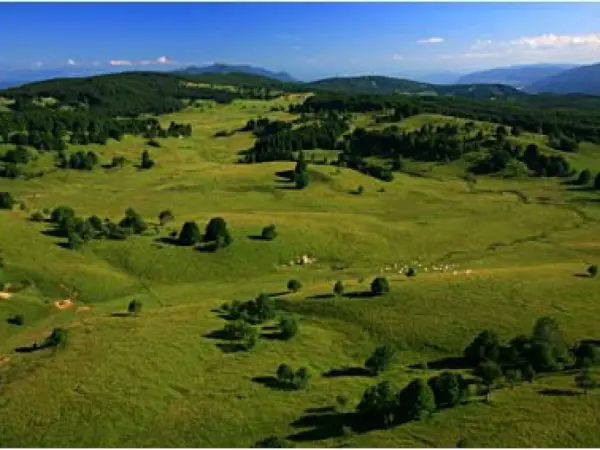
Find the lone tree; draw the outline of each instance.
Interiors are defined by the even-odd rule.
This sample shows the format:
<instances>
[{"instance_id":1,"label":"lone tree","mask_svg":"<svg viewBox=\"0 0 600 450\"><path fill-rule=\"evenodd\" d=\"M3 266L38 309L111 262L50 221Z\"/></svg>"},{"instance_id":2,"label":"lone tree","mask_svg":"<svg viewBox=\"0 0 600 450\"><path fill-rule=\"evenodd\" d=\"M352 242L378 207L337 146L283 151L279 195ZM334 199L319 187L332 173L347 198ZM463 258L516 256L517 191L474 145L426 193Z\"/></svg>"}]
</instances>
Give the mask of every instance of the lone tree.
<instances>
[{"instance_id":1,"label":"lone tree","mask_svg":"<svg viewBox=\"0 0 600 450\"><path fill-rule=\"evenodd\" d=\"M69 332L65 329L58 327L60 328L54 328L49 336L43 341L42 347L49 348L64 348L68 341Z\"/></svg>"},{"instance_id":2,"label":"lone tree","mask_svg":"<svg viewBox=\"0 0 600 450\"><path fill-rule=\"evenodd\" d=\"M438 376L431 378L428 382L434 393L436 404L438 408L453 407L459 404L468 394L467 382L461 375L450 372L443 372Z\"/></svg>"},{"instance_id":3,"label":"lone tree","mask_svg":"<svg viewBox=\"0 0 600 450\"><path fill-rule=\"evenodd\" d=\"M498 361L500 354L500 342L496 332L489 330L484 330L476 337L472 343L468 345L464 352L464 357L472 366L476 366L481 362L485 360Z\"/></svg>"},{"instance_id":4,"label":"lone tree","mask_svg":"<svg viewBox=\"0 0 600 450\"><path fill-rule=\"evenodd\" d=\"M412 268L409 268L406 273L406 276L409 277L414 277L416 275L416 271Z\"/></svg>"},{"instance_id":5,"label":"lone tree","mask_svg":"<svg viewBox=\"0 0 600 450\"><path fill-rule=\"evenodd\" d=\"M590 276L590 277L594 277L597 275L598 271L598 267L596 265L592 265L587 268L587 271Z\"/></svg>"},{"instance_id":6,"label":"lone tree","mask_svg":"<svg viewBox=\"0 0 600 450\"><path fill-rule=\"evenodd\" d=\"M226 247L231 244L232 240L231 236L227 227L227 223L223 218L219 217L215 217L210 220L206 227L204 236L202 240L205 242L213 242L217 248L221 248Z\"/></svg>"},{"instance_id":7,"label":"lone tree","mask_svg":"<svg viewBox=\"0 0 600 450\"><path fill-rule=\"evenodd\" d=\"M169 210L163 210L159 215L159 221L161 226L164 226L165 224L174 220L174 216L172 212Z\"/></svg>"},{"instance_id":8,"label":"lone tree","mask_svg":"<svg viewBox=\"0 0 600 450\"><path fill-rule=\"evenodd\" d=\"M148 226L141 215L132 208L128 208L125 213L125 217L120 221L119 225L121 228L128 229L132 230L134 234L140 234L147 230Z\"/></svg>"},{"instance_id":9,"label":"lone tree","mask_svg":"<svg viewBox=\"0 0 600 450\"><path fill-rule=\"evenodd\" d=\"M365 368L375 375L378 375L388 369L392 363L394 359L396 353L394 348L391 345L387 344L377 348L367 359L364 364Z\"/></svg>"},{"instance_id":10,"label":"lone tree","mask_svg":"<svg viewBox=\"0 0 600 450\"><path fill-rule=\"evenodd\" d=\"M297 292L302 288L302 284L297 280L293 279L288 281L287 286L288 291L296 293Z\"/></svg>"},{"instance_id":11,"label":"lone tree","mask_svg":"<svg viewBox=\"0 0 600 450\"><path fill-rule=\"evenodd\" d=\"M261 233L262 240L266 240L270 241L275 239L277 235L276 228L273 224L266 227L264 227Z\"/></svg>"},{"instance_id":12,"label":"lone tree","mask_svg":"<svg viewBox=\"0 0 600 450\"><path fill-rule=\"evenodd\" d=\"M371 293L374 295L379 296L389 292L390 291L390 287L389 283L387 279L383 277L376 277L371 284Z\"/></svg>"},{"instance_id":13,"label":"lone tree","mask_svg":"<svg viewBox=\"0 0 600 450\"><path fill-rule=\"evenodd\" d=\"M587 169L581 171L576 182L579 186L584 186L589 184L592 178L591 172Z\"/></svg>"},{"instance_id":14,"label":"lone tree","mask_svg":"<svg viewBox=\"0 0 600 450\"><path fill-rule=\"evenodd\" d=\"M15 200L9 192L0 192L0 209L12 209L14 205L16 202Z\"/></svg>"},{"instance_id":15,"label":"lone tree","mask_svg":"<svg viewBox=\"0 0 600 450\"><path fill-rule=\"evenodd\" d=\"M142 308L142 304L140 301L136 300L132 300L128 305L128 312L131 314L136 314L140 313Z\"/></svg>"},{"instance_id":16,"label":"lone tree","mask_svg":"<svg viewBox=\"0 0 600 450\"><path fill-rule=\"evenodd\" d=\"M307 171L303 171L298 173L297 174L296 172L294 177L295 185L297 189L303 189L307 187L309 183L309 179Z\"/></svg>"},{"instance_id":17,"label":"lone tree","mask_svg":"<svg viewBox=\"0 0 600 450\"><path fill-rule=\"evenodd\" d=\"M200 230L195 221L189 221L185 222L182 228L178 237L178 243L183 246L191 246L201 242L202 238Z\"/></svg>"},{"instance_id":18,"label":"lone tree","mask_svg":"<svg viewBox=\"0 0 600 450\"><path fill-rule=\"evenodd\" d=\"M333 289L334 294L338 296L343 296L345 288L344 289L344 285L342 281L337 281L334 286Z\"/></svg>"},{"instance_id":19,"label":"lone tree","mask_svg":"<svg viewBox=\"0 0 600 450\"><path fill-rule=\"evenodd\" d=\"M67 220L67 219L75 217L75 213L73 209L69 207L65 206L60 206L51 211L50 217L50 221L54 223L59 224Z\"/></svg>"},{"instance_id":20,"label":"lone tree","mask_svg":"<svg viewBox=\"0 0 600 450\"><path fill-rule=\"evenodd\" d=\"M398 395L398 403L406 417L411 420L421 420L430 416L436 410L436 404L434 394L430 386L423 379L415 379L408 384Z\"/></svg>"},{"instance_id":21,"label":"lone tree","mask_svg":"<svg viewBox=\"0 0 600 450\"><path fill-rule=\"evenodd\" d=\"M152 168L155 164L155 163L151 158L149 153L147 149L142 152L141 159L140 168L144 169L148 169Z\"/></svg>"},{"instance_id":22,"label":"lone tree","mask_svg":"<svg viewBox=\"0 0 600 450\"><path fill-rule=\"evenodd\" d=\"M587 369L585 369L579 374L575 378L575 382L578 387L583 390L586 395L592 390L598 387L598 382L588 367Z\"/></svg>"},{"instance_id":23,"label":"lone tree","mask_svg":"<svg viewBox=\"0 0 600 450\"><path fill-rule=\"evenodd\" d=\"M394 412L397 408L398 401L396 392L392 384L388 381L384 381L366 389L357 408L357 412L367 416L377 423L386 424L393 422L394 418Z\"/></svg>"},{"instance_id":24,"label":"lone tree","mask_svg":"<svg viewBox=\"0 0 600 450\"><path fill-rule=\"evenodd\" d=\"M285 317L280 320L279 326L281 339L288 340L292 338L297 334L298 330L298 326L297 322L294 318L290 317Z\"/></svg>"},{"instance_id":25,"label":"lone tree","mask_svg":"<svg viewBox=\"0 0 600 450\"><path fill-rule=\"evenodd\" d=\"M491 399L491 392L492 388L497 381L502 377L502 370L500 366L493 361L483 361L477 368L476 373L481 379L483 383L487 388L486 395L486 400L488 403Z\"/></svg>"}]
</instances>

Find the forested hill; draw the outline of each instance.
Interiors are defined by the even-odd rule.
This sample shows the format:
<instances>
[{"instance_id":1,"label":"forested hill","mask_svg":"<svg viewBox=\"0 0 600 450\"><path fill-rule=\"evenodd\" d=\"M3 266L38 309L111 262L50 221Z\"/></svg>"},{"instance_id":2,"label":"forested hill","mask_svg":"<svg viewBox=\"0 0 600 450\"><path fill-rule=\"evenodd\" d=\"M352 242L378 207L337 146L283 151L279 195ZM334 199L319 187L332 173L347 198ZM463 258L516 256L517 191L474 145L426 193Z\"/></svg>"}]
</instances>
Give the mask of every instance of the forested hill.
<instances>
[{"instance_id":1,"label":"forested hill","mask_svg":"<svg viewBox=\"0 0 600 450\"><path fill-rule=\"evenodd\" d=\"M311 88L328 91L373 94L401 94L418 95L449 96L483 99L494 98L521 97L526 95L517 89L509 86L496 84L438 85L403 79L381 76L364 76L360 77L343 77L322 79L308 84Z\"/></svg>"},{"instance_id":2,"label":"forested hill","mask_svg":"<svg viewBox=\"0 0 600 450\"><path fill-rule=\"evenodd\" d=\"M600 96L600 64L592 64L594 65L582 66L563 71L559 73L539 80L531 85L529 89L532 92L546 92L559 94L576 93Z\"/></svg>"},{"instance_id":3,"label":"forested hill","mask_svg":"<svg viewBox=\"0 0 600 450\"><path fill-rule=\"evenodd\" d=\"M237 98L268 98L274 94L269 90L275 86L279 91L285 87L281 84L269 86L265 79L241 75L230 75L207 77L186 76L161 72L126 72L122 73L82 78L62 78L27 84L19 87L0 91L0 96L14 101L13 109L18 111L31 108L38 99L54 99L45 103L45 108L57 108L68 107L78 110L89 110L113 116L121 116L134 117L144 113L163 114L177 111L185 105L184 100L213 100L219 103L227 103ZM234 84L238 89L225 88ZM228 86L212 85L220 82Z\"/></svg>"}]
</instances>

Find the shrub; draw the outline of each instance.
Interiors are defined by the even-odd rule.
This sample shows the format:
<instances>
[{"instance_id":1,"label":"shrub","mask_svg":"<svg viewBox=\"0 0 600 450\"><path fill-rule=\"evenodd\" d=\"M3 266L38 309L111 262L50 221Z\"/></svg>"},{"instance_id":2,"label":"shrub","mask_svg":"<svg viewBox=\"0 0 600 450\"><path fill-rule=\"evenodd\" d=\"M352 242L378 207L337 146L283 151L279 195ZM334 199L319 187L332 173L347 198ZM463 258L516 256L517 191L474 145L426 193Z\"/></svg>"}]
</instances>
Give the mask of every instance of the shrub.
<instances>
[{"instance_id":1,"label":"shrub","mask_svg":"<svg viewBox=\"0 0 600 450\"><path fill-rule=\"evenodd\" d=\"M334 294L338 296L342 296L344 293L344 289L345 291L344 285L342 281L337 281L334 285L333 290Z\"/></svg>"},{"instance_id":2,"label":"shrub","mask_svg":"<svg viewBox=\"0 0 600 450\"><path fill-rule=\"evenodd\" d=\"M487 388L487 400L489 401L491 393L491 389L495 384L502 376L502 369L496 362L492 361L482 361L476 369L475 374L480 377L483 383Z\"/></svg>"},{"instance_id":3,"label":"shrub","mask_svg":"<svg viewBox=\"0 0 600 450\"><path fill-rule=\"evenodd\" d=\"M30 220L34 222L43 222L45 219L44 215L41 212L37 211L30 216Z\"/></svg>"},{"instance_id":4,"label":"shrub","mask_svg":"<svg viewBox=\"0 0 600 450\"><path fill-rule=\"evenodd\" d=\"M68 206L59 206L56 208L54 208L50 214L50 221L59 224L63 222L69 218L75 217L75 211Z\"/></svg>"},{"instance_id":5,"label":"shrub","mask_svg":"<svg viewBox=\"0 0 600 450\"><path fill-rule=\"evenodd\" d=\"M140 168L143 169L149 169L153 167L155 163L151 158L149 152L145 149L142 154L141 159ZM161 145L157 143L159 147Z\"/></svg>"},{"instance_id":6,"label":"shrub","mask_svg":"<svg viewBox=\"0 0 600 450\"><path fill-rule=\"evenodd\" d=\"M383 277L378 277L373 280L373 281L371 285L371 291L373 295L378 295L376 296L382 295L389 292L390 288L389 283L387 279Z\"/></svg>"},{"instance_id":7,"label":"shrub","mask_svg":"<svg viewBox=\"0 0 600 450\"><path fill-rule=\"evenodd\" d=\"M74 250L80 250L83 246L85 243L84 239L79 234L75 233L70 233L67 238L68 239L67 244L68 248Z\"/></svg>"},{"instance_id":8,"label":"shrub","mask_svg":"<svg viewBox=\"0 0 600 450\"><path fill-rule=\"evenodd\" d=\"M7 321L8 323L13 325L20 326L24 325L25 321L24 315L22 314L16 314L16 315L9 317Z\"/></svg>"},{"instance_id":9,"label":"shrub","mask_svg":"<svg viewBox=\"0 0 600 450\"><path fill-rule=\"evenodd\" d=\"M489 330L485 330L476 337L472 343L468 345L464 352L464 357L471 365L476 366L482 361L485 360L498 361L500 354L500 342L496 333Z\"/></svg>"},{"instance_id":10,"label":"shrub","mask_svg":"<svg viewBox=\"0 0 600 450\"><path fill-rule=\"evenodd\" d=\"M126 161L124 157L120 156L115 156L112 158L111 167L115 168L124 166Z\"/></svg>"},{"instance_id":11,"label":"shrub","mask_svg":"<svg viewBox=\"0 0 600 450\"><path fill-rule=\"evenodd\" d=\"M15 200L10 193L6 192L0 192L0 209L12 209L16 202Z\"/></svg>"},{"instance_id":12,"label":"shrub","mask_svg":"<svg viewBox=\"0 0 600 450\"><path fill-rule=\"evenodd\" d=\"M256 443L252 448L292 448L293 446L288 442L284 439L275 436L271 436Z\"/></svg>"},{"instance_id":13,"label":"shrub","mask_svg":"<svg viewBox=\"0 0 600 450\"><path fill-rule=\"evenodd\" d=\"M591 172L587 169L581 171L576 182L576 184L581 185L579 186L584 186L589 184L592 178Z\"/></svg>"},{"instance_id":14,"label":"shrub","mask_svg":"<svg viewBox=\"0 0 600 450\"><path fill-rule=\"evenodd\" d=\"M132 208L128 208L125 213L125 217L120 221L119 226L125 229L129 229L136 234L140 234L147 230L148 226L140 214L139 214Z\"/></svg>"},{"instance_id":15,"label":"shrub","mask_svg":"<svg viewBox=\"0 0 600 450\"><path fill-rule=\"evenodd\" d=\"M140 313L142 308L142 304L140 301L136 300L132 300L128 305L128 312L132 314L136 314Z\"/></svg>"},{"instance_id":16,"label":"shrub","mask_svg":"<svg viewBox=\"0 0 600 450\"><path fill-rule=\"evenodd\" d=\"M590 391L598 387L598 381L589 369L585 369L579 374L575 378L575 382L577 386L584 391L584 394L586 394Z\"/></svg>"},{"instance_id":17,"label":"shrub","mask_svg":"<svg viewBox=\"0 0 600 450\"><path fill-rule=\"evenodd\" d=\"M341 394L337 396L336 397L336 402L341 408L345 408L348 404L349 400L348 396L345 394Z\"/></svg>"},{"instance_id":18,"label":"shrub","mask_svg":"<svg viewBox=\"0 0 600 450\"><path fill-rule=\"evenodd\" d=\"M293 318L289 317L285 317L280 320L279 326L282 339L287 340L291 339L297 334L298 330L298 326L297 321Z\"/></svg>"},{"instance_id":19,"label":"shrub","mask_svg":"<svg viewBox=\"0 0 600 450\"><path fill-rule=\"evenodd\" d=\"M369 416L375 421L379 423L385 423L397 408L398 402L397 394L392 384L388 381L384 381L366 389L357 407L357 413Z\"/></svg>"},{"instance_id":20,"label":"shrub","mask_svg":"<svg viewBox=\"0 0 600 450\"><path fill-rule=\"evenodd\" d=\"M201 242L202 239L199 227L196 223L197 222L189 221L185 222L180 232L178 239L178 244L185 246L191 246Z\"/></svg>"},{"instance_id":21,"label":"shrub","mask_svg":"<svg viewBox=\"0 0 600 450\"><path fill-rule=\"evenodd\" d=\"M69 332L65 329L61 328L54 328L51 333L44 341L42 345L43 347L52 348L61 348L65 347L68 341Z\"/></svg>"},{"instance_id":22,"label":"shrub","mask_svg":"<svg viewBox=\"0 0 600 450\"><path fill-rule=\"evenodd\" d=\"M243 329L243 334L241 339L242 341L241 345L243 349L247 351L255 347L258 342L260 335L260 331L257 329L249 326Z\"/></svg>"},{"instance_id":23,"label":"shrub","mask_svg":"<svg viewBox=\"0 0 600 450\"><path fill-rule=\"evenodd\" d=\"M462 375L449 372L444 372L438 376L431 378L428 382L434 394L436 404L438 408L449 407L453 407L459 404L468 394L468 386Z\"/></svg>"},{"instance_id":24,"label":"shrub","mask_svg":"<svg viewBox=\"0 0 600 450\"><path fill-rule=\"evenodd\" d=\"M358 195L362 195L364 192L364 187L361 185L360 184L356 190L356 194Z\"/></svg>"},{"instance_id":25,"label":"shrub","mask_svg":"<svg viewBox=\"0 0 600 450\"><path fill-rule=\"evenodd\" d=\"M406 273L407 278L408 277L412 277L416 275L416 271L412 268L409 268Z\"/></svg>"},{"instance_id":26,"label":"shrub","mask_svg":"<svg viewBox=\"0 0 600 450\"><path fill-rule=\"evenodd\" d=\"M375 375L378 375L388 369L392 362L395 356L395 349L391 345L387 344L377 348L367 359L364 364L365 368L367 369Z\"/></svg>"},{"instance_id":27,"label":"shrub","mask_svg":"<svg viewBox=\"0 0 600 450\"><path fill-rule=\"evenodd\" d=\"M262 229L261 235L262 239L271 241L275 239L277 235L275 225L270 225Z\"/></svg>"},{"instance_id":28,"label":"shrub","mask_svg":"<svg viewBox=\"0 0 600 450\"><path fill-rule=\"evenodd\" d=\"M167 223L174 220L174 216L172 212L169 210L163 210L159 215L159 221L161 226L163 226Z\"/></svg>"},{"instance_id":29,"label":"shrub","mask_svg":"<svg viewBox=\"0 0 600 450\"><path fill-rule=\"evenodd\" d=\"M597 346L590 342L584 342L580 343L574 351L575 361L575 366L579 368L586 368L599 363L600 361L600 350Z\"/></svg>"},{"instance_id":30,"label":"shrub","mask_svg":"<svg viewBox=\"0 0 600 450\"><path fill-rule=\"evenodd\" d=\"M294 174L294 179L295 185L297 189L303 189L307 187L309 183L309 178L307 173L305 170Z\"/></svg>"},{"instance_id":31,"label":"shrub","mask_svg":"<svg viewBox=\"0 0 600 450\"><path fill-rule=\"evenodd\" d=\"M203 242L211 242L215 243L216 248L221 248L226 247L231 244L232 240L231 236L227 227L226 221L223 218L217 217L211 219L207 225L205 231L203 238Z\"/></svg>"},{"instance_id":32,"label":"shrub","mask_svg":"<svg viewBox=\"0 0 600 450\"><path fill-rule=\"evenodd\" d=\"M421 420L431 415L436 410L436 404L434 394L430 386L423 379L415 379L408 384L398 395L398 402L404 415L411 420Z\"/></svg>"},{"instance_id":33,"label":"shrub","mask_svg":"<svg viewBox=\"0 0 600 450\"><path fill-rule=\"evenodd\" d=\"M288 291L294 292L294 293L299 291L302 287L301 283L297 280L293 279L288 281L287 286Z\"/></svg>"},{"instance_id":34,"label":"shrub","mask_svg":"<svg viewBox=\"0 0 600 450\"><path fill-rule=\"evenodd\" d=\"M293 389L303 389L307 387L310 379L310 375L308 371L305 367L302 367L294 373L292 369L289 365L285 364L281 364L278 368L276 373L276 377L281 386Z\"/></svg>"},{"instance_id":35,"label":"shrub","mask_svg":"<svg viewBox=\"0 0 600 450\"><path fill-rule=\"evenodd\" d=\"M596 265L592 265L587 268L587 270L588 274L592 277L594 277L597 275L598 271L598 267Z\"/></svg>"}]
</instances>

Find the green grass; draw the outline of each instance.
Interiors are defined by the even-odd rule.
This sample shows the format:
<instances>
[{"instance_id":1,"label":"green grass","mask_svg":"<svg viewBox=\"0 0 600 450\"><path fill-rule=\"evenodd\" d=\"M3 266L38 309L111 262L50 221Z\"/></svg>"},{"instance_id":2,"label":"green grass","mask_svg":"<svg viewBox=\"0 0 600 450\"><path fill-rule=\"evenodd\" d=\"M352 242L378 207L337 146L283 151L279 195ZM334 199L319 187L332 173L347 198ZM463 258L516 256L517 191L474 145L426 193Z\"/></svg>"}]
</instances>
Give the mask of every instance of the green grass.
<instances>
[{"instance_id":1,"label":"green grass","mask_svg":"<svg viewBox=\"0 0 600 450\"><path fill-rule=\"evenodd\" d=\"M214 138L215 132L240 128L249 119L261 116L289 120L295 116L270 110L285 103L284 99L272 101L239 101L232 105L189 109L160 119L167 124L172 120L194 125L192 138L160 140L162 148L149 150L157 166L142 172L132 166L146 147L144 139L128 137L104 146L89 145L106 164L115 155L124 155L130 163L122 170L96 168L93 172L51 171L31 181L0 179L0 189L26 202L29 211L0 211L0 243L8 281L30 280L34 285L6 300L0 298L0 411L0 443L5 446L122 446L191 446L206 447L249 446L270 435L295 436L299 446L419 447L428 446L453 447L461 437L478 446L595 446L599 440L596 418L600 412L600 396L551 396L539 394L541 389L575 389L572 375L549 376L533 383L495 392L491 406L477 402L438 413L428 421L343 437L331 412L315 420L316 427L292 425L312 409L333 406L337 395L348 394L352 410L367 387L384 378L401 387L415 377L429 377L436 371L409 368L414 364L458 354L482 328L493 328L505 339L528 331L539 316L555 316L570 341L597 337L597 317L600 310L598 280L574 276L600 260L597 238L600 213L597 192L571 191L558 180L480 178L473 193L462 179L464 161L446 165L410 163L422 176L399 173L391 184L333 166L310 166L311 184L303 191L283 189L274 172L293 168L293 163L235 164L239 152L253 145L252 134L237 132L230 137ZM301 333L289 342L264 339L249 353L224 353L207 334L226 324L212 310L227 301L252 299L260 293L282 293L292 277L303 282L301 292L277 296L279 307L298 316ZM94 241L78 253L58 246L63 240L43 234L49 224L28 222L30 212L60 205L73 206L78 214L120 219L131 205L154 225L161 210L171 209L177 219L154 236L135 236L124 242ZM212 254L155 242L191 219L203 227L215 215L226 218L234 240L231 248ZM333 368L361 365L376 345L392 342L400 352L395 366L377 379L355 377L325 378L320 375ZM308 390L296 392L277 391L253 381L254 377L272 376L283 361L295 368L307 365L313 376ZM335 281L343 280L351 294L366 291L373 277L383 274L391 280L392 293L379 298L318 298L331 293ZM14 348L42 340L57 325L71 329L69 346L60 352L14 353ZM586 144L571 159L582 167L598 167L594 148ZM61 284L78 290L74 307L61 312L51 303L66 296ZM144 303L140 317L112 317L111 313L125 311L132 298ZM409 128L447 120L438 116L416 116L400 124ZM271 242L249 239L273 222L279 236ZM317 257L315 264L290 267L285 263L306 253ZM458 265L457 275L423 270L442 263ZM409 279L393 268L396 263L417 266L417 276ZM52 155L44 155L31 166L43 171L52 169ZM25 314L25 326L9 325L4 319L15 313ZM335 152L314 150L320 159ZM363 195L351 193L359 185L365 186Z\"/></svg>"}]
</instances>

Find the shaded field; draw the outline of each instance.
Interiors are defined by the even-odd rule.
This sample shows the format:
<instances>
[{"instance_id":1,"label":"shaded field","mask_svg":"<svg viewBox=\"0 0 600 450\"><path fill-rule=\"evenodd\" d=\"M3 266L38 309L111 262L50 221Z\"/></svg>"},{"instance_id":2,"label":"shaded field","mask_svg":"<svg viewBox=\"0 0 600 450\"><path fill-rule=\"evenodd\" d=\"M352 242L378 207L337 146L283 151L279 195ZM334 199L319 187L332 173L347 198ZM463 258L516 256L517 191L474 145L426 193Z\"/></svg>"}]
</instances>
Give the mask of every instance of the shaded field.
<instances>
[{"instance_id":1,"label":"shaded field","mask_svg":"<svg viewBox=\"0 0 600 450\"><path fill-rule=\"evenodd\" d=\"M569 341L599 338L596 318L600 310L598 279L575 276L600 259L598 193L571 191L557 179L480 179L472 192L460 178L462 165L414 165L424 176L401 172L391 184L328 165L310 165L310 184L305 190L283 189L277 173L294 168L292 163L235 164L239 152L252 145L252 135L241 132L215 139L217 131L237 129L256 116L292 120L296 117L272 108L286 105L285 101L240 101L228 106L193 107L160 119L193 124L193 136L188 139L165 139L151 154L157 165L143 172L132 166L146 146L143 139L129 137L103 146L90 146L105 162L120 154L130 161L124 169L96 169L89 173L60 170L29 181L0 179L0 191L8 191L27 204L27 211L0 211L0 247L5 263L5 278L14 283L26 279L32 285L0 302L0 411L0 443L5 446L246 447L272 434L289 439L300 446L451 447L465 437L476 446L597 446L600 397L567 394L575 389L572 377L559 375L495 393L491 406L478 401L390 430L353 431L352 412L367 387L386 379L401 387L416 377L430 377L442 368L417 369L418 364L457 356L480 330L493 327L504 339L529 331L537 318L547 314L557 319ZM226 322L213 311L225 302L254 299L261 292L274 294L280 311L298 317L300 333L290 341L263 338L251 352L227 352L218 332ZM157 231L119 241L91 241L79 252L62 248L63 239L46 235L50 224L27 221L31 212L61 205L73 206L77 214L119 220L133 206ZM225 250L209 253L165 243L165 239L190 219L203 228L213 216L226 218L234 243ZM306 366L313 376L306 391L280 391L266 383L284 361L294 367ZM391 370L378 377L366 376L359 370L376 345L391 343L400 353ZM17 353L13 350L41 340L56 326L68 326L72 337L65 351ZM388 276L392 292L381 297L365 295L374 276ZM572 159L583 167L598 165L596 149L586 146ZM66 297L64 285L79 293L72 307L61 311L52 303ZM278 235L273 242L250 238L275 223ZM402 124L410 129L428 121L443 122L440 117L418 116ZM176 219L162 228L158 223L158 213L170 208ZM144 303L139 317L124 314L130 300ZM338 279L346 284L346 296L334 299L331 288ZM286 292L289 279L299 279L304 287L297 293ZM5 320L13 314L24 314L26 323L20 327ZM33 167L52 168L51 155L43 155ZM306 265L289 264L303 255L312 255L316 262ZM350 398L347 408L336 407L335 398L342 393ZM417 268L417 277L407 278L401 271L405 265ZM317 149L320 158L334 153ZM364 194L352 194L360 184ZM444 272L433 267L453 266Z\"/></svg>"}]
</instances>

